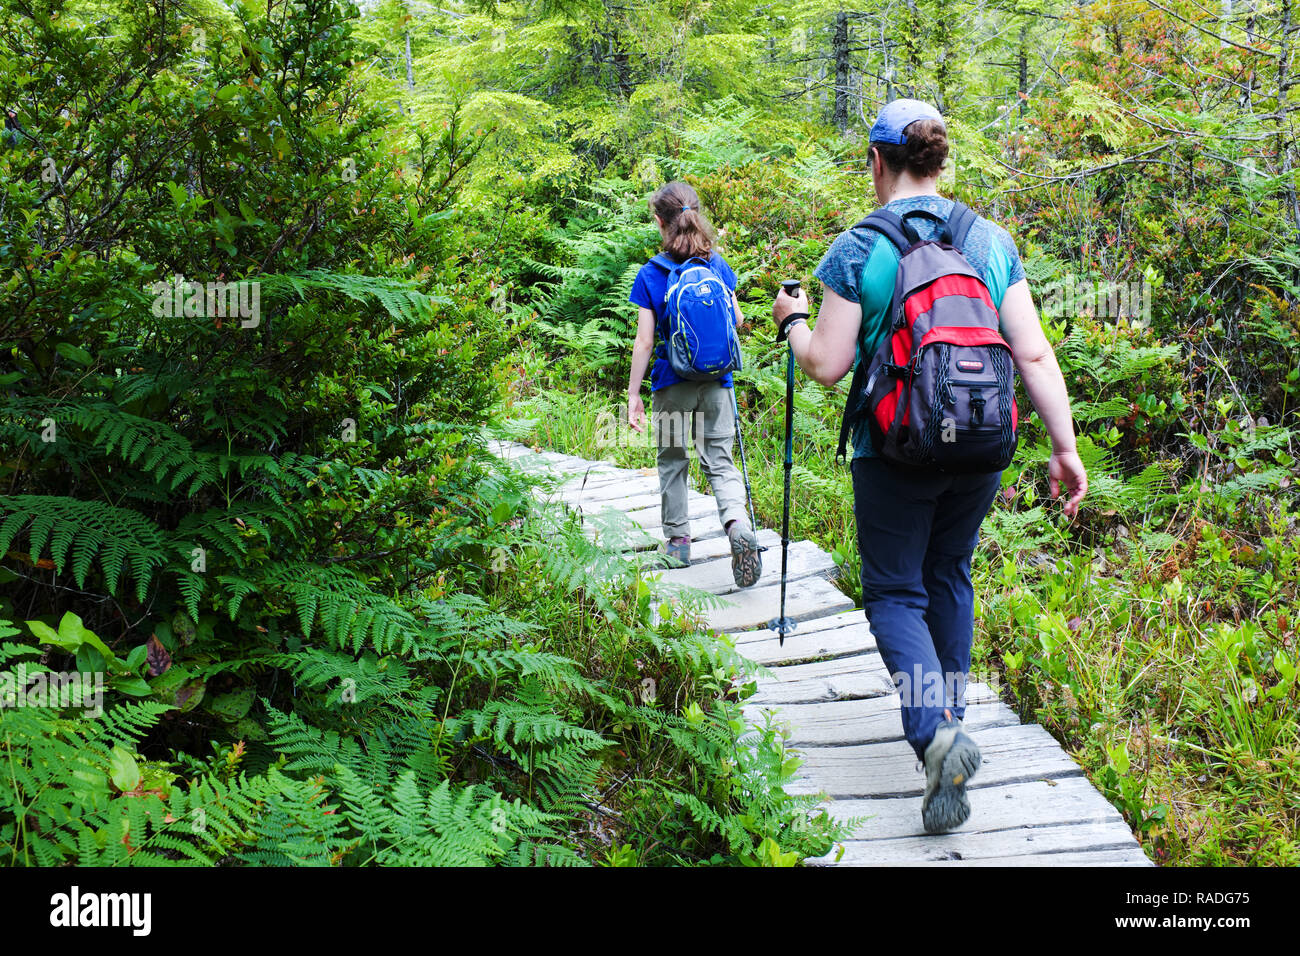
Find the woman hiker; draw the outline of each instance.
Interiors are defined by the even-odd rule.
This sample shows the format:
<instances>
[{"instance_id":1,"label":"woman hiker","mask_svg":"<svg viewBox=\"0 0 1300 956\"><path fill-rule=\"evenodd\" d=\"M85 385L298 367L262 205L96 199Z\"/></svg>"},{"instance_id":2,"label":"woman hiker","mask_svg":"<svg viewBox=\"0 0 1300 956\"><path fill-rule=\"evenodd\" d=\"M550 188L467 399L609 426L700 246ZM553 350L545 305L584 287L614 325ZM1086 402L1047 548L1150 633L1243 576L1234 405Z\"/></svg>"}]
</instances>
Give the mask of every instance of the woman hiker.
<instances>
[{"instance_id":1,"label":"woman hiker","mask_svg":"<svg viewBox=\"0 0 1300 956\"><path fill-rule=\"evenodd\" d=\"M732 555L733 578L739 587L751 587L762 573L757 537L746 518L744 485L731 453L735 430L731 373L712 381L683 381L673 373L665 352L665 302L669 272L653 260L640 267L629 300L640 308L627 395L629 425L642 432L646 416L640 390L653 351L651 386L657 448L657 467L661 490L661 517L669 555L685 564L690 564L690 524L687 511L688 475L687 432L693 430L703 472L708 476ZM699 197L689 184L674 181L659 188L650 199L650 207L660 231L663 252L676 263L700 256L730 291L737 326L743 318L735 292L738 277L714 247L714 232L700 210Z\"/></svg>"},{"instance_id":2,"label":"woman hiker","mask_svg":"<svg viewBox=\"0 0 1300 956\"><path fill-rule=\"evenodd\" d=\"M969 567L982 522L1000 485L1001 472L953 475L911 472L877 456L865 417L853 427L851 470L865 612L884 662L900 691L904 735L926 770L921 819L927 832L942 832L962 824L971 813L964 785L980 765L980 750L962 728L973 631L973 591ZM1073 517L1087 491L1087 478L1076 448L1068 394L1055 355L1041 328L1016 246L1003 227L978 217L961 246L967 260L983 281L998 311L1001 334L1054 447L1048 465L1050 495L1069 490L1064 512ZM838 235L813 273L822 282L822 299L815 330L797 316L783 329L798 364L813 379L827 386L838 381L854 366L855 352L868 361L885 334L900 256L893 243L872 228L853 228ZM946 128L936 109L918 100L896 99L881 109L869 137L872 179L878 201L895 214L925 211L907 218L922 240L939 238L943 223L923 214L946 220L954 205L935 188L948 152ZM772 308L777 323L809 311L810 300L802 291L794 299L782 290ZM920 693L924 687L943 687L942 695Z\"/></svg>"}]
</instances>

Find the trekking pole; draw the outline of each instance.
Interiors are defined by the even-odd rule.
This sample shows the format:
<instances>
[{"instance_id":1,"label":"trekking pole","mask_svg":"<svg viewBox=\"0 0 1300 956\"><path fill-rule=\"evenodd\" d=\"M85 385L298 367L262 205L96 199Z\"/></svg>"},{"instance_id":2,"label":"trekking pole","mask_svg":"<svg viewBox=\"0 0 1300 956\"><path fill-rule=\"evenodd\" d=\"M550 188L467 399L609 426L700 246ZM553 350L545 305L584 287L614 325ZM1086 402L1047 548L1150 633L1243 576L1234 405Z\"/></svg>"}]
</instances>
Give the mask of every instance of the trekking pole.
<instances>
[{"instance_id":1,"label":"trekking pole","mask_svg":"<svg viewBox=\"0 0 1300 956\"><path fill-rule=\"evenodd\" d=\"M782 520L782 555L780 597L780 616L768 623L769 630L778 631L779 645L783 646L784 636L795 628L795 623L786 616L786 596L790 506L791 486L794 383L794 370L795 362L792 349L787 342L784 477L784 496ZM788 296L797 296L800 288L800 280L783 280L782 284Z\"/></svg>"}]
</instances>

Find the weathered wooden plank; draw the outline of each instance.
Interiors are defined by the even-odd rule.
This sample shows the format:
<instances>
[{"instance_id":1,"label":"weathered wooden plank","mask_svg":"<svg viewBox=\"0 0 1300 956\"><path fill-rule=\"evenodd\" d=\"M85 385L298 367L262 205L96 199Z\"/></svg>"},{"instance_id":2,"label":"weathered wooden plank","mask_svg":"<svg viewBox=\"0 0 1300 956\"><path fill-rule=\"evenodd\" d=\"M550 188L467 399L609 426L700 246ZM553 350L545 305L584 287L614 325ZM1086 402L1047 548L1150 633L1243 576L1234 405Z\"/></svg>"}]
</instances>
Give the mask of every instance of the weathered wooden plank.
<instances>
[{"instance_id":1,"label":"weathered wooden plank","mask_svg":"<svg viewBox=\"0 0 1300 956\"><path fill-rule=\"evenodd\" d=\"M1125 866L1138 867L1154 865L1139 848L1130 849L1048 853L1011 857L981 858L968 860L924 861L894 864L902 866L935 866L1044 867L1078 867L1082 866L1109 867Z\"/></svg>"},{"instance_id":2,"label":"weathered wooden plank","mask_svg":"<svg viewBox=\"0 0 1300 956\"><path fill-rule=\"evenodd\" d=\"M1025 859L1025 865L1034 865L1036 856L1066 852L1109 850L1141 851L1127 826L1081 822L1049 826L1023 827L981 832L952 831L948 833L846 843L839 865L891 865L998 858Z\"/></svg>"},{"instance_id":3,"label":"weathered wooden plank","mask_svg":"<svg viewBox=\"0 0 1300 956\"><path fill-rule=\"evenodd\" d=\"M585 476L589 484L604 479L616 479L620 477L640 476L635 470L622 468L611 463L603 461L594 461L572 456L566 455L547 464L555 477L564 481L576 480L580 482Z\"/></svg>"},{"instance_id":4,"label":"weathered wooden plank","mask_svg":"<svg viewBox=\"0 0 1300 956\"><path fill-rule=\"evenodd\" d=\"M589 496L607 495L631 488L639 491L644 488L652 491L658 488L657 479L641 475L639 472L622 469L610 469L606 471L594 471L590 473L579 473L571 475L558 485L556 489L557 493L566 500Z\"/></svg>"},{"instance_id":5,"label":"weathered wooden plank","mask_svg":"<svg viewBox=\"0 0 1300 956\"><path fill-rule=\"evenodd\" d=\"M886 668L879 654L875 652L870 652L839 657L828 660L784 665L772 667L770 676L760 678L760 686L777 683L790 683L819 678L828 678L860 672L882 671Z\"/></svg>"},{"instance_id":6,"label":"weathered wooden plank","mask_svg":"<svg viewBox=\"0 0 1300 956\"><path fill-rule=\"evenodd\" d=\"M665 583L685 585L720 594L741 590L735 584L732 572L728 538L723 540L728 546L725 558L703 562L693 549L691 566L666 572L663 577ZM788 565L788 579L793 580L815 574L825 574L835 570L834 561L811 542L804 541L791 544ZM780 580L780 550L769 550L763 554L763 573L757 586ZM760 534L759 539L760 547L774 538L779 549L779 538L773 533L770 539Z\"/></svg>"},{"instance_id":7,"label":"weathered wooden plank","mask_svg":"<svg viewBox=\"0 0 1300 956\"><path fill-rule=\"evenodd\" d=\"M861 759L854 761L851 754L832 754L829 759L819 759L805 766L799 776L789 782L786 788L790 793L821 794L838 801L845 799L885 799L897 797L921 797L924 784L923 770L909 750L900 750L872 761ZM986 786L1037 779L1057 779L1082 774L1081 769L1058 748L1044 747L1021 752L1023 763L994 765L981 768L971 783L972 807L978 802L975 796ZM824 748L836 751L846 748Z\"/></svg>"},{"instance_id":8,"label":"weathered wooden plank","mask_svg":"<svg viewBox=\"0 0 1300 956\"><path fill-rule=\"evenodd\" d=\"M778 583L766 586L759 585L749 589L734 591L725 596L731 605L714 612L710 618L712 626L718 630L733 631L753 627L777 617L780 612L780 588ZM796 621L852 608L852 601L824 578L814 576L788 582L785 613Z\"/></svg>"},{"instance_id":9,"label":"weathered wooden plank","mask_svg":"<svg viewBox=\"0 0 1300 956\"><path fill-rule=\"evenodd\" d=\"M692 560L695 560L697 553L697 545L703 541L723 537L723 541L726 542L720 522L716 520L693 521L691 530L692 542ZM665 541L665 534L662 526L656 526L642 525L647 533L661 542ZM716 510L710 513L716 516Z\"/></svg>"},{"instance_id":10,"label":"weathered wooden plank","mask_svg":"<svg viewBox=\"0 0 1300 956\"><path fill-rule=\"evenodd\" d=\"M748 700L748 704L782 705L856 699L885 696L895 694L895 686L878 654L862 654L809 664L772 668L772 677L758 679L758 693Z\"/></svg>"},{"instance_id":11,"label":"weathered wooden plank","mask_svg":"<svg viewBox=\"0 0 1300 956\"><path fill-rule=\"evenodd\" d=\"M901 715L898 696L826 703L784 705L779 709L781 718L792 726L791 743L797 746L834 746L902 740ZM972 683L967 689L967 710L964 722L968 727L997 726L1019 722L1014 713L998 700L986 684ZM745 706L746 712L758 712L763 704Z\"/></svg>"},{"instance_id":12,"label":"weathered wooden plank","mask_svg":"<svg viewBox=\"0 0 1300 956\"><path fill-rule=\"evenodd\" d=\"M805 792L823 791L835 800L921 796L925 778L909 745L902 740L861 745L800 748L805 758L797 780L791 787ZM1021 725L1017 727L972 728L972 735L980 746L983 761L970 786L973 809L977 801L975 795L985 789L1001 784L1081 775L1081 769L1042 728L1035 725ZM1012 732L1001 738L991 738L994 729Z\"/></svg>"},{"instance_id":13,"label":"weathered wooden plank","mask_svg":"<svg viewBox=\"0 0 1300 956\"><path fill-rule=\"evenodd\" d=\"M617 510L624 511L616 505L617 499L611 500L603 499L597 494L589 494L567 495L560 491L537 486L532 489L532 497L538 502L590 513L612 506ZM654 496L653 500L658 500L657 488L646 485L642 490L648 493L653 492ZM616 495L622 496L630 493L621 484Z\"/></svg>"},{"instance_id":14,"label":"weathered wooden plank","mask_svg":"<svg viewBox=\"0 0 1300 956\"><path fill-rule=\"evenodd\" d=\"M631 551L643 551L663 547L663 539L627 521L621 513L613 511L586 515L583 525L583 532L586 537L616 550Z\"/></svg>"},{"instance_id":15,"label":"weathered wooden plank","mask_svg":"<svg viewBox=\"0 0 1300 956\"><path fill-rule=\"evenodd\" d=\"M607 481L632 480L636 473L624 477L619 469L606 463L589 461L574 457L547 452L542 454L532 453L505 459L514 468L538 479L545 479L559 489L571 482L580 487L585 476L588 487L594 487Z\"/></svg>"},{"instance_id":16,"label":"weathered wooden plank","mask_svg":"<svg viewBox=\"0 0 1300 956\"><path fill-rule=\"evenodd\" d=\"M797 628L787 636L787 642L796 635L806 636L823 631L861 624L865 625L866 619L861 609L853 608L801 622ZM762 627L756 629L732 632L729 636L738 643L743 643L766 640L778 636L775 631ZM775 556L776 576L775 580L779 585L779 569L780 555L778 550Z\"/></svg>"},{"instance_id":17,"label":"weathered wooden plank","mask_svg":"<svg viewBox=\"0 0 1300 956\"><path fill-rule=\"evenodd\" d=\"M701 587L691 579L697 568L717 564L711 575L716 577L719 572L725 571L731 591L738 590L731 575L730 548L727 537L719 537L692 542L692 564L685 568L666 565L666 554L659 556L662 552L641 552L641 557L649 565L652 561L655 565L647 568L648 573L659 575L658 583L666 597L680 588L691 588L713 593L721 593L722 588ZM758 536L760 545L775 539L775 533L764 530ZM712 560L699 560L700 552L726 555Z\"/></svg>"},{"instance_id":18,"label":"weathered wooden plank","mask_svg":"<svg viewBox=\"0 0 1300 956\"><path fill-rule=\"evenodd\" d=\"M973 779L971 791L972 816L957 832L980 832L1026 826L1031 827L1078 823L1104 824L1126 830L1127 826L1118 810L1100 794L1086 777L1080 776L1001 784L974 789L973 784L981 779L982 772ZM842 820L869 817L855 832L854 839L868 841L925 835L921 821L919 800L909 796L898 798L844 799L826 801L824 805L833 817Z\"/></svg>"},{"instance_id":19,"label":"weathered wooden plank","mask_svg":"<svg viewBox=\"0 0 1300 956\"><path fill-rule=\"evenodd\" d=\"M896 690L886 671L881 669L874 672L856 672L828 678L820 678L784 683L760 683L758 692L750 699L748 703L768 705L781 705L864 699L892 695Z\"/></svg>"},{"instance_id":20,"label":"weathered wooden plank","mask_svg":"<svg viewBox=\"0 0 1300 956\"><path fill-rule=\"evenodd\" d=\"M645 470L639 468L621 466L609 461L599 460L575 459L577 463L559 470L566 483L580 483L585 474L590 482L600 482L622 478L644 478L655 479L658 475L653 469Z\"/></svg>"},{"instance_id":21,"label":"weathered wooden plank","mask_svg":"<svg viewBox=\"0 0 1300 956\"><path fill-rule=\"evenodd\" d=\"M636 507L646 507L657 502L660 496L658 480L642 478L637 477L586 487L564 487L555 495L558 499L572 506L580 504L589 506L593 503L607 504L626 510ZM635 502L627 505L621 504L625 500Z\"/></svg>"},{"instance_id":22,"label":"weathered wooden plank","mask_svg":"<svg viewBox=\"0 0 1300 956\"><path fill-rule=\"evenodd\" d=\"M641 472L629 471L625 468L611 468L607 471L580 472L568 476L556 487L563 496L571 496L585 492L599 492L603 493L632 485L658 488L659 482L655 477L643 475Z\"/></svg>"},{"instance_id":23,"label":"weathered wooden plank","mask_svg":"<svg viewBox=\"0 0 1300 956\"><path fill-rule=\"evenodd\" d=\"M569 463L576 464L583 460L565 454L551 451L535 451L528 449L514 456L509 460L522 467L552 471L564 464Z\"/></svg>"},{"instance_id":24,"label":"weathered wooden plank","mask_svg":"<svg viewBox=\"0 0 1300 956\"><path fill-rule=\"evenodd\" d=\"M592 512L610 508L626 513L641 509L657 506L661 499L657 485L652 488L620 488L608 497L603 497L598 494L566 497L562 499L571 508L581 507L584 511Z\"/></svg>"},{"instance_id":25,"label":"weathered wooden plank","mask_svg":"<svg viewBox=\"0 0 1300 956\"><path fill-rule=\"evenodd\" d=\"M777 637L737 644L737 651L745 657L765 666L832 659L840 656L855 655L876 649L875 641L864 620L854 626L822 631L803 635L796 631L782 645Z\"/></svg>"},{"instance_id":26,"label":"weathered wooden plank","mask_svg":"<svg viewBox=\"0 0 1300 956\"><path fill-rule=\"evenodd\" d=\"M501 442L489 441L487 447L489 451L506 460L514 460L525 457L530 457L538 454L533 449L521 443L506 441Z\"/></svg>"},{"instance_id":27,"label":"weathered wooden plank","mask_svg":"<svg viewBox=\"0 0 1300 956\"><path fill-rule=\"evenodd\" d=\"M711 496L696 495L687 499L687 518L693 520L712 518L716 527L718 513L716 500ZM658 527L662 525L661 511L657 495L654 505L625 511L628 517L645 528Z\"/></svg>"},{"instance_id":28,"label":"weathered wooden plank","mask_svg":"<svg viewBox=\"0 0 1300 956\"><path fill-rule=\"evenodd\" d=\"M657 515L662 498L657 488L652 495L640 495L632 496L627 499L606 499L601 502L603 507L611 507L624 511L632 518L640 523L645 524L637 515L645 511L655 511L654 525L659 523ZM693 518L697 515L692 510L691 505L695 505L700 516L716 515L716 500L711 496L703 495L694 491L687 491L688 514Z\"/></svg>"},{"instance_id":29,"label":"weathered wooden plank","mask_svg":"<svg viewBox=\"0 0 1300 956\"><path fill-rule=\"evenodd\" d=\"M583 485L580 481L568 482L558 487L554 494L558 499L570 504L589 501L604 501L637 495L659 495L659 486L657 481L639 476L632 476Z\"/></svg>"}]
</instances>

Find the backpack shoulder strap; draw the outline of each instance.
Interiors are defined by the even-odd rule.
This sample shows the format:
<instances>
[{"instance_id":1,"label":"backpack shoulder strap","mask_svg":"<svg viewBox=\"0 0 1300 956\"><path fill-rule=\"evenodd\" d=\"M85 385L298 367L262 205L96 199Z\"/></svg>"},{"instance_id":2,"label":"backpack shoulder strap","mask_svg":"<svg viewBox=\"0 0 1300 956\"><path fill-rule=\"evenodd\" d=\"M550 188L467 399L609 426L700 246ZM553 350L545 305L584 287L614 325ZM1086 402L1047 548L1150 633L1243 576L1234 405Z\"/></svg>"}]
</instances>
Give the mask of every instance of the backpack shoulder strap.
<instances>
[{"instance_id":1,"label":"backpack shoulder strap","mask_svg":"<svg viewBox=\"0 0 1300 956\"><path fill-rule=\"evenodd\" d=\"M663 251L653 257L650 261L666 271L667 275L667 281L664 294L664 302L667 303L675 284L674 279L691 263L691 259L678 262L670 257Z\"/></svg>"},{"instance_id":2,"label":"backpack shoulder strap","mask_svg":"<svg viewBox=\"0 0 1300 956\"><path fill-rule=\"evenodd\" d=\"M966 205L958 200L954 200L952 209L944 227L942 239L961 252L966 238L971 228L978 218L977 214Z\"/></svg>"},{"instance_id":3,"label":"backpack shoulder strap","mask_svg":"<svg viewBox=\"0 0 1300 956\"><path fill-rule=\"evenodd\" d=\"M852 377L845 409L842 416L835 458L836 463L846 460L847 446L853 425L860 415L857 407L858 397L863 387L865 372L865 367L869 361L867 356L859 355Z\"/></svg>"},{"instance_id":4,"label":"backpack shoulder strap","mask_svg":"<svg viewBox=\"0 0 1300 956\"><path fill-rule=\"evenodd\" d=\"M920 241L919 235L914 228L901 217L889 210L880 209L873 212L856 224L853 228L869 228L886 237L896 248L900 256L912 245Z\"/></svg>"},{"instance_id":5,"label":"backpack shoulder strap","mask_svg":"<svg viewBox=\"0 0 1300 956\"><path fill-rule=\"evenodd\" d=\"M901 258L908 248L921 241L919 234L906 219L917 216L944 223L942 218L924 209L912 210L900 216L889 210L881 208L869 215L853 228L870 228L889 239ZM861 348L862 343L859 336L859 353L842 419L836 455L837 462L846 459L847 446L853 425L862 415L862 393L867 383L867 371L874 357L865 353Z\"/></svg>"}]
</instances>

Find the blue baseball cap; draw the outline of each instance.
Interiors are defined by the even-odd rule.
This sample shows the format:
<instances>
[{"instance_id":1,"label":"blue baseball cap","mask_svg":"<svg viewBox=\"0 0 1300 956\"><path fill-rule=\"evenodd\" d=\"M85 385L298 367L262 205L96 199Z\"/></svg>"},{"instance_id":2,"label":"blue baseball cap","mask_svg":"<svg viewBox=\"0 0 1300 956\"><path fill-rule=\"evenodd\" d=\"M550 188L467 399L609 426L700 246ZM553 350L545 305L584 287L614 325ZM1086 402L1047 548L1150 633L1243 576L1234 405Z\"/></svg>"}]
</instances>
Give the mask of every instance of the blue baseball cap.
<instances>
[{"instance_id":1,"label":"blue baseball cap","mask_svg":"<svg viewBox=\"0 0 1300 956\"><path fill-rule=\"evenodd\" d=\"M942 117L936 109L928 103L914 99L900 98L887 103L880 111L870 132L869 141L896 144L906 144L907 138L904 131L909 124L921 119L934 119L942 121Z\"/></svg>"}]
</instances>

